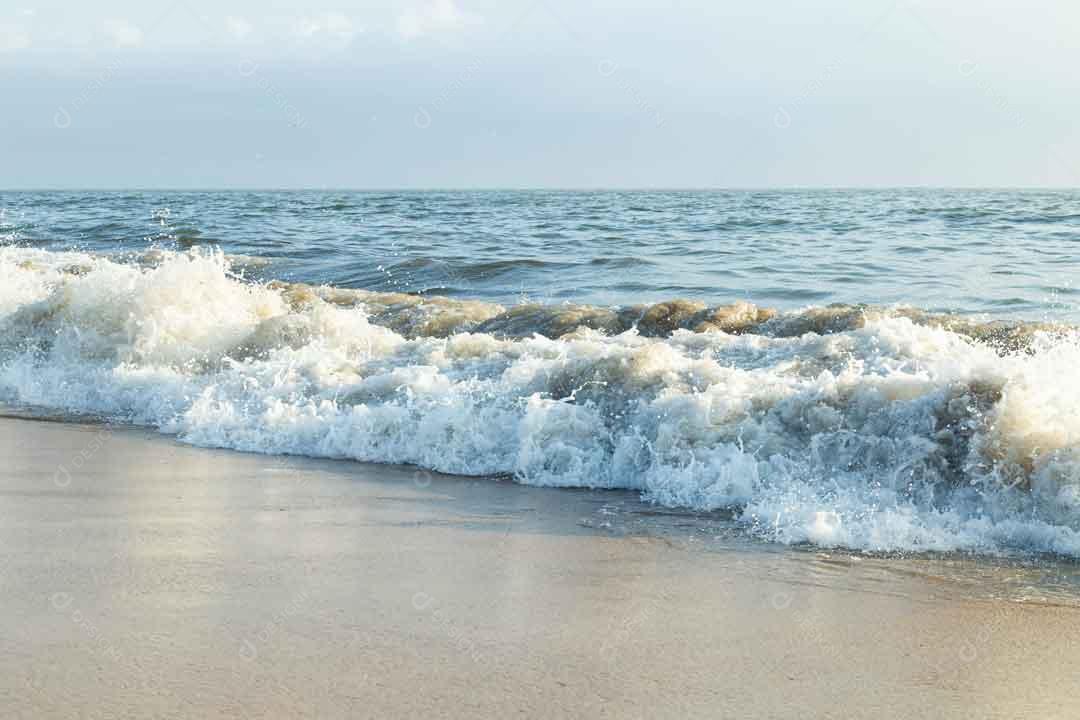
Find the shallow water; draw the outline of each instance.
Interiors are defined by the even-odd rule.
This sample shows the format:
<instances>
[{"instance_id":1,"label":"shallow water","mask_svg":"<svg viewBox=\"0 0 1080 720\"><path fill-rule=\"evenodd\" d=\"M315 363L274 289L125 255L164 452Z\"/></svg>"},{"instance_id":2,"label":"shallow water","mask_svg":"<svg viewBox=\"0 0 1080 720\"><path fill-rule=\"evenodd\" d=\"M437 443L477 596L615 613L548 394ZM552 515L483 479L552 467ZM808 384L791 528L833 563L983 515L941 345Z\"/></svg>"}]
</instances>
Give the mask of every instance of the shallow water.
<instances>
[{"instance_id":1,"label":"shallow water","mask_svg":"<svg viewBox=\"0 0 1080 720\"><path fill-rule=\"evenodd\" d=\"M525 697L548 684L559 685L560 715L573 716L582 707L600 707L616 716L633 716L647 706L686 716L761 717L828 717L844 706L844 717L1063 717L1080 688L1073 667L1076 598L1064 584L1076 565L953 554L900 557L807 548L783 548L747 540L727 514L658 509L623 491L555 490L491 480L427 475L409 469L300 458L262 457L183 446L132 428L110 430L104 442L98 425L0 421L0 559L5 612L0 617L0 690L17 717L70 716L73 702L88 715L153 716L182 703L201 718L227 707L270 717L414 716L459 705L489 717L507 710L506 696ZM57 488L48 477L58 460L84 458L68 485Z\"/></svg>"},{"instance_id":2,"label":"shallow water","mask_svg":"<svg viewBox=\"0 0 1080 720\"><path fill-rule=\"evenodd\" d=\"M0 262L0 401L57 415L96 417L151 426L193 444L250 451L408 464L457 475L507 476L527 485L630 489L657 506L728 514L743 533L779 542L864 551L1080 555L1080 316L1069 300L1080 221L1080 194L1068 192L841 191L746 193L5 193Z\"/></svg>"}]
</instances>

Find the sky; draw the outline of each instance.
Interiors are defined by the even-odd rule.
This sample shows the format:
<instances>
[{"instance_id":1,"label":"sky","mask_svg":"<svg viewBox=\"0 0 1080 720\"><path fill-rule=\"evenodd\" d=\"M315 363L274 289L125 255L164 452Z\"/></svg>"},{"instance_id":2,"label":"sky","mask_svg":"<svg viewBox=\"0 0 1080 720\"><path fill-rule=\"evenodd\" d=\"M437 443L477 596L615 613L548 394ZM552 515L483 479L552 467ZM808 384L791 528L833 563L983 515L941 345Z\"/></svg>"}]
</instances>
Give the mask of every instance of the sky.
<instances>
[{"instance_id":1,"label":"sky","mask_svg":"<svg viewBox=\"0 0 1080 720\"><path fill-rule=\"evenodd\" d=\"M1075 77L1080 64L1080 2L1044 0L859 0L782 1L440 0L292 2L241 0L98 0L5 0L0 9L0 188L312 188L637 187L1080 186L1080 100Z\"/></svg>"}]
</instances>

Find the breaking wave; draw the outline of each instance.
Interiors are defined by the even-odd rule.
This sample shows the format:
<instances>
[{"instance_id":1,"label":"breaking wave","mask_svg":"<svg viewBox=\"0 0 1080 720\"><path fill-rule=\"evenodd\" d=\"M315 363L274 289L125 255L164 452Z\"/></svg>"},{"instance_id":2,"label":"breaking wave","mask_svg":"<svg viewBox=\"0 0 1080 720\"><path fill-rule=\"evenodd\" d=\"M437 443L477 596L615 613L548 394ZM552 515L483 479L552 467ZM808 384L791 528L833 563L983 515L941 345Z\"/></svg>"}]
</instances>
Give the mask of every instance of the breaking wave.
<instances>
[{"instance_id":1,"label":"breaking wave","mask_svg":"<svg viewBox=\"0 0 1080 720\"><path fill-rule=\"evenodd\" d=\"M190 443L241 450L408 464L463 475L506 475L533 485L632 489L655 503L698 510L730 508L753 533L775 541L872 550L1030 551L1080 555L1080 332L1069 326L970 319L903 308L837 306L782 312L743 303L712 307L686 300L622 308L564 305L502 306L485 302L243 279L237 265L259 265L258 258L233 259L213 252L161 252L125 258L0 246L0 398L8 402L97 415L155 427Z\"/></svg>"}]
</instances>

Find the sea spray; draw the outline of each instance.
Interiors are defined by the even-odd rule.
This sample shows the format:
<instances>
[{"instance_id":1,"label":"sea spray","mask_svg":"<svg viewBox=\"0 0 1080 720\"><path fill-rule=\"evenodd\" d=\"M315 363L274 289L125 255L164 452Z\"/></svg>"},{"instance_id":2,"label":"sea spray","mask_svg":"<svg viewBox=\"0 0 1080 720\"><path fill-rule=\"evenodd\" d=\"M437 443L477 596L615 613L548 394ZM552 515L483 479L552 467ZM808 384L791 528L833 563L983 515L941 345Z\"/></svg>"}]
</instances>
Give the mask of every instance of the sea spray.
<instances>
[{"instance_id":1,"label":"sea spray","mask_svg":"<svg viewBox=\"0 0 1080 720\"><path fill-rule=\"evenodd\" d=\"M0 250L0 394L9 402L154 426L189 443L242 450L399 463L464 475L507 475L534 485L633 489L654 502L701 511L732 507L751 532L772 540L874 550L1024 550L1080 555L1080 339L1073 327L967 319L906 308L831 307L782 312L739 303L712 306L689 301L611 308L566 305L505 307L489 303L241 279L221 252L159 252L153 257L119 257L3 246Z\"/></svg>"}]
</instances>

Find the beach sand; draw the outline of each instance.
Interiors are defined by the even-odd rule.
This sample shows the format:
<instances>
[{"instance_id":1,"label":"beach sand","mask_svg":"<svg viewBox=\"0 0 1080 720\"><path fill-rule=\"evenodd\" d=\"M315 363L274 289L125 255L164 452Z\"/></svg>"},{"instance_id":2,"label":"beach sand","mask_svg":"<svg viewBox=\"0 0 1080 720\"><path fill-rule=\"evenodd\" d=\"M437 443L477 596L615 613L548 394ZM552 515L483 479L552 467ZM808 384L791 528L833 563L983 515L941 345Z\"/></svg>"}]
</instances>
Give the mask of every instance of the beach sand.
<instances>
[{"instance_id":1,"label":"beach sand","mask_svg":"<svg viewBox=\"0 0 1080 720\"><path fill-rule=\"evenodd\" d=\"M504 480L451 478L403 468L255 455L190 447L146 430L4 418L0 429L0 718L272 717L675 717L748 718L1075 717L1080 688L1080 613L1071 603L992 598L1020 570L965 568L951 580L949 563L853 557L850 553L781 548L745 540L724 517L658 512L628 493L528 488Z\"/></svg>"}]
</instances>

